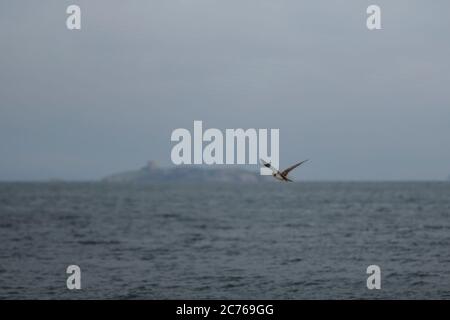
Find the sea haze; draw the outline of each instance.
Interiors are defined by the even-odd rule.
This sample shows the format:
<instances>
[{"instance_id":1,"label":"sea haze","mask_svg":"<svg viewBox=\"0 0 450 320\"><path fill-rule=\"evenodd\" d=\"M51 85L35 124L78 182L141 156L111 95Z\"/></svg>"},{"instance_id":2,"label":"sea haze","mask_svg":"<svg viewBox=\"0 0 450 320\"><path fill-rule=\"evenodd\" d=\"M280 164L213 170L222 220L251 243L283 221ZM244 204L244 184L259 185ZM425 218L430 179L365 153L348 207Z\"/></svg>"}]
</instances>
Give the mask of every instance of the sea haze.
<instances>
[{"instance_id":1,"label":"sea haze","mask_svg":"<svg viewBox=\"0 0 450 320\"><path fill-rule=\"evenodd\" d=\"M371 298L414 299L450 298L450 183L441 182L399 183L310 183L203 184L162 184L146 186L98 183L0 183L0 299L121 298L137 299L196 298L258 299L367 299ZM382 290L366 289L366 267L372 264L380 265L382 273ZM80 265L82 289L70 291L66 287L66 267L72 264Z\"/></svg>"}]
</instances>

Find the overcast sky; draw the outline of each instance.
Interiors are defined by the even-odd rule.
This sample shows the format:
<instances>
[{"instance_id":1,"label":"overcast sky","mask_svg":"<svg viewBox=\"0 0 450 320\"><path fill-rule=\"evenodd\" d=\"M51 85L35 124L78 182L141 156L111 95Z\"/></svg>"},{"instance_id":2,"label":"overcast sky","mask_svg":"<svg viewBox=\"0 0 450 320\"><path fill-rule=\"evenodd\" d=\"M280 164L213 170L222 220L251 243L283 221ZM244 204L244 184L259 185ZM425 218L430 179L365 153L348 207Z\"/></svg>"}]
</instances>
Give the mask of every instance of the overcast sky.
<instances>
[{"instance_id":1,"label":"overcast sky","mask_svg":"<svg viewBox=\"0 0 450 320\"><path fill-rule=\"evenodd\" d=\"M450 1L363 1L359 0L321 1L254 0L36 1L0 1L0 180L29 180L55 178L74 179L97 179L114 172L141 167L149 158L170 166L171 132L178 127L192 130L194 120L202 120L205 128L280 128L280 167L308 158L312 160L293 175L297 178L311 180L358 180L445 179L450 171ZM77 3L82 9L82 31L66 30L66 6ZM377 3L382 9L382 30L370 31L366 28L366 7Z\"/></svg>"}]
</instances>

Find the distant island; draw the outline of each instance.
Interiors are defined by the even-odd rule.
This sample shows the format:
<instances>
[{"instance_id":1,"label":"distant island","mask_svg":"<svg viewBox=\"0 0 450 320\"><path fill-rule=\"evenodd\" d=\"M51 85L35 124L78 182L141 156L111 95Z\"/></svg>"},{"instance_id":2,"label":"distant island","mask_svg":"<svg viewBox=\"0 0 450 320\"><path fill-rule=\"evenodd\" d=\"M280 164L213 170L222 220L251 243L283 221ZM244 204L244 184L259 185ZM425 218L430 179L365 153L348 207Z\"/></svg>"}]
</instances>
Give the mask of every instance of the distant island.
<instances>
[{"instance_id":1,"label":"distant island","mask_svg":"<svg viewBox=\"0 0 450 320\"><path fill-rule=\"evenodd\" d=\"M112 183L120 183L143 184L156 183L179 182L185 182L189 183L204 182L241 183L254 183L271 181L270 177L262 176L258 172L254 172L237 168L216 168L212 167L210 168L191 166L179 166L171 168L160 168L154 161L150 161L143 168L136 170L113 174L102 179L101 182Z\"/></svg>"}]
</instances>

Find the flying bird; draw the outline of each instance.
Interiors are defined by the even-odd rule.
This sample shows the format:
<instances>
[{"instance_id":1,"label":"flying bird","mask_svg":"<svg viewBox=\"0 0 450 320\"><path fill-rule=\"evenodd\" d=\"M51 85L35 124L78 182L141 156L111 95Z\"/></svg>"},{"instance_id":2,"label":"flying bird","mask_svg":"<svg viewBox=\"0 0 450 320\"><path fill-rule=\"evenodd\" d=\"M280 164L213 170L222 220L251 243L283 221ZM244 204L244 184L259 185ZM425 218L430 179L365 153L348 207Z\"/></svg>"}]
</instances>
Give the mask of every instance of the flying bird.
<instances>
[{"instance_id":1,"label":"flying bird","mask_svg":"<svg viewBox=\"0 0 450 320\"><path fill-rule=\"evenodd\" d=\"M260 159L262 165L267 168L271 169L273 173L272 174L273 177L281 181L288 182L294 182L288 178L287 177L290 171L291 171L299 166L304 163L308 161L309 160L305 160L298 163L280 172L278 169L274 168L271 164L267 162L262 159Z\"/></svg>"}]
</instances>

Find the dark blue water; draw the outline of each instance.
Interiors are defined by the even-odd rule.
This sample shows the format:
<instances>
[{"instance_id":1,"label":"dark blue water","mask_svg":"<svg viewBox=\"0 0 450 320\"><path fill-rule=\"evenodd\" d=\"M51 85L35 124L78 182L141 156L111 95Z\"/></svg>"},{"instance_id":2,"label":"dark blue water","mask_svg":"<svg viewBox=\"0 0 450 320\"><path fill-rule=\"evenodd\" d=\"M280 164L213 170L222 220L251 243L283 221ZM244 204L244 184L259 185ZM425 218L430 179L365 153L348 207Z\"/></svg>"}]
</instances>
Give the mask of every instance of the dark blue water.
<instances>
[{"instance_id":1,"label":"dark blue water","mask_svg":"<svg viewBox=\"0 0 450 320\"><path fill-rule=\"evenodd\" d=\"M167 298L300 299L368 299L372 298L415 299L450 298L450 183L273 183L250 185L174 185L136 186L72 183L2 183L0 187L0 299L118 298L144 299ZM380 265L382 274L382 290L368 290L366 286L366 267L372 264ZM71 264L80 265L82 289L70 291L66 287L66 267Z\"/></svg>"}]
</instances>

